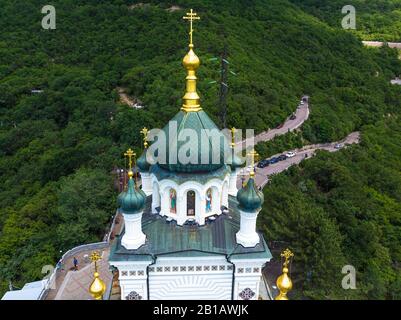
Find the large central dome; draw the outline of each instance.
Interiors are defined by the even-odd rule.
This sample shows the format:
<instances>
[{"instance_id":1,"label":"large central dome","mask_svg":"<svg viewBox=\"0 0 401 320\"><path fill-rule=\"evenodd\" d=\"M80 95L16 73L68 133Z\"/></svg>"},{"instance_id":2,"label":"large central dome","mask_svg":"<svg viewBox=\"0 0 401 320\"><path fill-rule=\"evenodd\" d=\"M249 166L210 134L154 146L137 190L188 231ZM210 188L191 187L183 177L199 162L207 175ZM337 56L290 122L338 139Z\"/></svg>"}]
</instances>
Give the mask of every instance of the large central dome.
<instances>
[{"instance_id":1,"label":"large central dome","mask_svg":"<svg viewBox=\"0 0 401 320\"><path fill-rule=\"evenodd\" d=\"M166 136L166 164L159 163L159 166L169 171L185 173L186 172L208 172L216 170L220 168L226 163L225 157L230 155L228 141L215 124L203 110L193 112L189 112L181 111L175 115L163 129Z\"/></svg>"}]
</instances>

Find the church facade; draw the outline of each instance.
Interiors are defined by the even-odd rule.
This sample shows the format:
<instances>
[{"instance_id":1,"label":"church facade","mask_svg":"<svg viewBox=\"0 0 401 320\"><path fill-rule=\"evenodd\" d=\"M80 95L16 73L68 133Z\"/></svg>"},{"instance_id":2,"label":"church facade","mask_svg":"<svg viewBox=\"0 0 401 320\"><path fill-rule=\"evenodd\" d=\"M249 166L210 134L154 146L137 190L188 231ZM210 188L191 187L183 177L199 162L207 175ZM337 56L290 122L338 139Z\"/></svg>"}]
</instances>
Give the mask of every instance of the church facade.
<instances>
[{"instance_id":1,"label":"church facade","mask_svg":"<svg viewBox=\"0 0 401 320\"><path fill-rule=\"evenodd\" d=\"M121 299L134 300L195 299L236 300L258 299L263 266L272 256L262 234L256 231L256 219L263 203L263 195L255 186L253 169L247 184L237 190L237 175L243 161L234 153L234 142L230 144L214 123L202 109L196 87L196 72L201 62L193 50L192 35L192 22L199 17L192 11L185 16L191 24L189 51L182 61L186 71L186 92L183 98L183 106L173 119L161 130L166 137L166 161L158 162L147 141L147 129L143 132L145 136L144 151L136 164L141 173L141 189L130 167L128 186L118 197L119 209L124 217L124 229L111 249L108 263L118 269ZM190 162L181 161L179 149L189 142L196 155ZM188 139L182 139L189 129L196 134ZM218 132L212 138L206 132Z\"/></svg>"}]
</instances>

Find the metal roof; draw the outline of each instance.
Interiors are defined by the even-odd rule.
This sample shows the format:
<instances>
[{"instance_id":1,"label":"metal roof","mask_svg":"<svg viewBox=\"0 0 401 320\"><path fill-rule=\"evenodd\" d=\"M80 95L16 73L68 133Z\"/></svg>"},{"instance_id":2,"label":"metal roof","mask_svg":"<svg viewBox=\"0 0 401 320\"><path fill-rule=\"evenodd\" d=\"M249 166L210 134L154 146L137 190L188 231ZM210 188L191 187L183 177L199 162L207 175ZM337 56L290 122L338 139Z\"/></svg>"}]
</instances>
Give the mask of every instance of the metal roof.
<instances>
[{"instance_id":1,"label":"metal roof","mask_svg":"<svg viewBox=\"0 0 401 320\"><path fill-rule=\"evenodd\" d=\"M237 208L238 204L235 197L229 196L229 213L219 215L215 221L207 223L203 226L178 226L175 221L167 222L165 217L156 214L152 214L150 208L150 195L147 200L147 207L145 210L142 221L142 228L147 237L146 244L135 250L127 250L121 244L121 239L124 233L120 235L111 250L109 261L146 261L151 260L157 256L165 255L179 257L177 256L224 255L229 258L242 259L264 259L269 260L272 256L268 247L261 233L259 233L260 241L254 248L246 248L236 243L236 238L235 236L239 229L240 215Z\"/></svg>"}]
</instances>

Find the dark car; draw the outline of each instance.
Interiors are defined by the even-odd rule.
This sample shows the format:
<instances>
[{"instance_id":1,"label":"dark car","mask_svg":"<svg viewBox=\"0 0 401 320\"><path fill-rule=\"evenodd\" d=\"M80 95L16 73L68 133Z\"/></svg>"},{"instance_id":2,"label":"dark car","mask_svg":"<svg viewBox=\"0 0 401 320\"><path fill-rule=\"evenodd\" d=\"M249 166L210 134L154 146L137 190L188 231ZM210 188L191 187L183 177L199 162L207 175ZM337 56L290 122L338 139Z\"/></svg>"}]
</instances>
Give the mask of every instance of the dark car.
<instances>
[{"instance_id":1,"label":"dark car","mask_svg":"<svg viewBox=\"0 0 401 320\"><path fill-rule=\"evenodd\" d=\"M269 161L270 164L274 164L280 161L279 160L277 157L273 157L275 158L271 158Z\"/></svg>"},{"instance_id":2,"label":"dark car","mask_svg":"<svg viewBox=\"0 0 401 320\"><path fill-rule=\"evenodd\" d=\"M282 161L287 159L287 156L284 154L283 154L278 157L279 161Z\"/></svg>"},{"instance_id":3,"label":"dark car","mask_svg":"<svg viewBox=\"0 0 401 320\"><path fill-rule=\"evenodd\" d=\"M259 168L264 168L269 165L269 161L267 160L263 160L259 162L257 166Z\"/></svg>"},{"instance_id":4,"label":"dark car","mask_svg":"<svg viewBox=\"0 0 401 320\"><path fill-rule=\"evenodd\" d=\"M296 119L296 115L294 113L290 116L290 120L295 120Z\"/></svg>"}]
</instances>

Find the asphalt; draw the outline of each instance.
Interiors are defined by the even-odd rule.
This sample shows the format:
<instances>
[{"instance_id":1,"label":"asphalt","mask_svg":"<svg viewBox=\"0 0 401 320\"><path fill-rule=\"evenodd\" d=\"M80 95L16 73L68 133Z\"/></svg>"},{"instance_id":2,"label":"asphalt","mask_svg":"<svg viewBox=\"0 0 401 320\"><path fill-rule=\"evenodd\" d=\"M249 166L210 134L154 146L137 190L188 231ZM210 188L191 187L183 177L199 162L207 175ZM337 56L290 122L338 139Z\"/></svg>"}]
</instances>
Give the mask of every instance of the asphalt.
<instances>
[{"instance_id":1,"label":"asphalt","mask_svg":"<svg viewBox=\"0 0 401 320\"><path fill-rule=\"evenodd\" d=\"M304 160L314 156L317 150L326 150L330 152L335 152L347 147L347 146L352 144L359 143L360 137L360 132L354 132L350 134L344 139L336 142L323 144L309 145L302 148L301 149L289 150L294 152L297 154L295 156L279 162L268 166L264 168L256 168L255 181L257 186L264 187L267 183L269 179L269 176L282 172L286 170L291 166L299 163ZM239 177L237 181L237 187L241 187L242 179L248 180L247 179L249 175L250 167L241 169ZM338 144L342 144L342 148L338 149L334 147ZM288 151L275 155L269 158L275 157L288 152Z\"/></svg>"}]
</instances>

